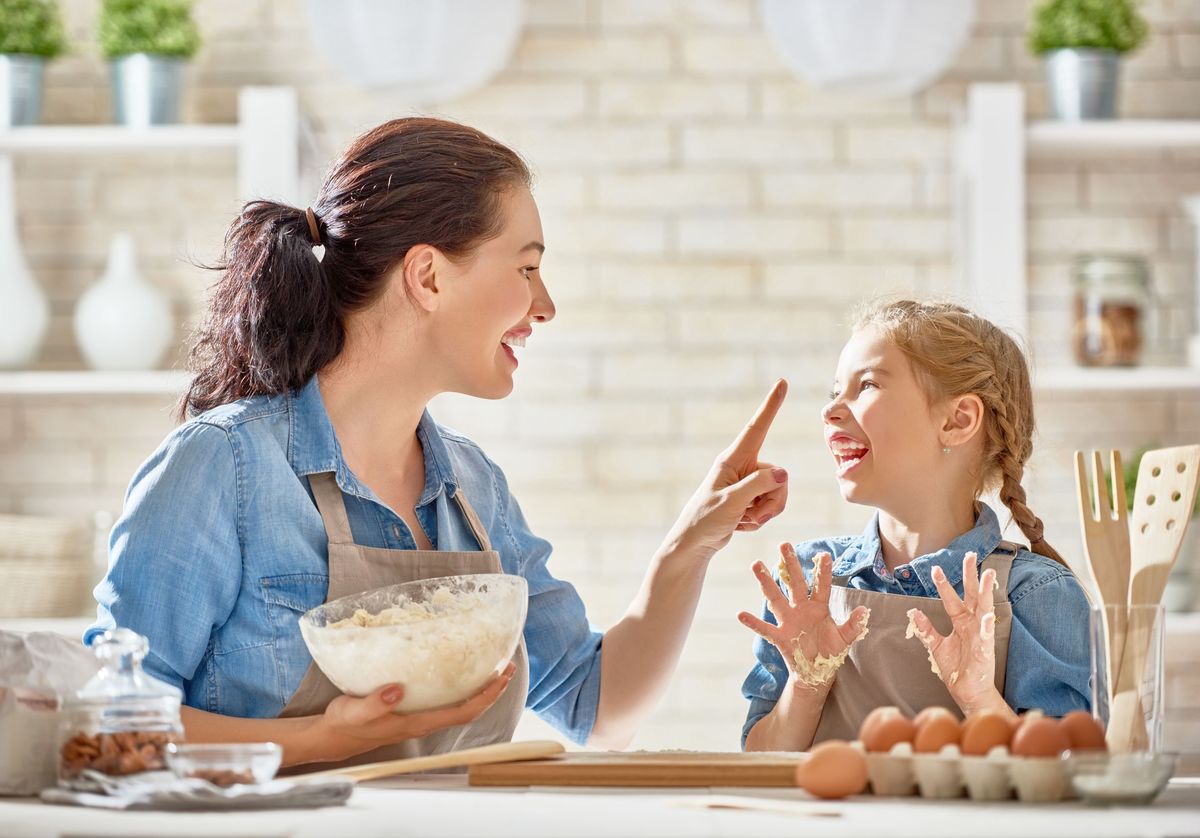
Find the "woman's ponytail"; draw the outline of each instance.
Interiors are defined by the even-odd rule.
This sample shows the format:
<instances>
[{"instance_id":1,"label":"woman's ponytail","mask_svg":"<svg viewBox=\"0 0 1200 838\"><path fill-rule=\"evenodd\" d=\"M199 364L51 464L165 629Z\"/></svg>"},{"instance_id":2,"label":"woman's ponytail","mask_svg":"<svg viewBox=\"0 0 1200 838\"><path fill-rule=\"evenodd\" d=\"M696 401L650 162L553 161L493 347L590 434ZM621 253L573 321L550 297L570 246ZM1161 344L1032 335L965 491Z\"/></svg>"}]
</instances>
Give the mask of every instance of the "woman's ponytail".
<instances>
[{"instance_id":1,"label":"woman's ponytail","mask_svg":"<svg viewBox=\"0 0 1200 838\"><path fill-rule=\"evenodd\" d=\"M340 352L344 338L341 315L324 267L314 252L305 211L270 201L250 201L226 233L222 262L215 267L223 273L214 289L206 321L198 328L190 358L195 374L181 406L181 414L195 414L251 394L278 393L301 385Z\"/></svg>"}]
</instances>

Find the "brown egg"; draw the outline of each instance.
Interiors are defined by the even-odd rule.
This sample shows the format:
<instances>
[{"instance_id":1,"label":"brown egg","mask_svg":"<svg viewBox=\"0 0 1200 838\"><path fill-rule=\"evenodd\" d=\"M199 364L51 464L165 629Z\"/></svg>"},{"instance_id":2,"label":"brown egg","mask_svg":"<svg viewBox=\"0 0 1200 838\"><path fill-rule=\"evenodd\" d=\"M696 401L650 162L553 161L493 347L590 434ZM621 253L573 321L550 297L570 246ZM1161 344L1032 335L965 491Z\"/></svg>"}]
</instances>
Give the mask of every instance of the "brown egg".
<instances>
[{"instance_id":1,"label":"brown egg","mask_svg":"<svg viewBox=\"0 0 1200 838\"><path fill-rule=\"evenodd\" d=\"M954 715L943 707L929 707L919 713L915 720L916 732L913 742L914 751L918 753L937 753L947 745L959 745L962 737L962 725Z\"/></svg>"},{"instance_id":2,"label":"brown egg","mask_svg":"<svg viewBox=\"0 0 1200 838\"><path fill-rule=\"evenodd\" d=\"M1008 717L1000 714L986 711L971 715L963 724L961 747L963 755L984 756L993 748L999 746L1007 746L1011 743L1014 731Z\"/></svg>"},{"instance_id":3,"label":"brown egg","mask_svg":"<svg viewBox=\"0 0 1200 838\"><path fill-rule=\"evenodd\" d=\"M860 728L859 738L868 752L888 752L897 742L912 742L916 732L916 725L893 706L875 708L867 716Z\"/></svg>"},{"instance_id":4,"label":"brown egg","mask_svg":"<svg viewBox=\"0 0 1200 838\"><path fill-rule=\"evenodd\" d=\"M829 740L814 747L805 761L800 763L796 770L796 782L804 790L817 797L827 799L836 799L859 793L867 786L867 767L865 755L857 748L843 740Z\"/></svg>"},{"instance_id":5,"label":"brown egg","mask_svg":"<svg viewBox=\"0 0 1200 838\"><path fill-rule=\"evenodd\" d=\"M1056 757L1070 748L1070 742L1057 720L1043 716L1026 718L1013 737L1011 750L1014 756L1025 757Z\"/></svg>"},{"instance_id":6,"label":"brown egg","mask_svg":"<svg viewBox=\"0 0 1200 838\"><path fill-rule=\"evenodd\" d=\"M1096 750L1107 750L1105 731L1099 722L1086 710L1077 710L1069 713L1059 721L1059 727L1067 737L1071 751Z\"/></svg>"}]
</instances>

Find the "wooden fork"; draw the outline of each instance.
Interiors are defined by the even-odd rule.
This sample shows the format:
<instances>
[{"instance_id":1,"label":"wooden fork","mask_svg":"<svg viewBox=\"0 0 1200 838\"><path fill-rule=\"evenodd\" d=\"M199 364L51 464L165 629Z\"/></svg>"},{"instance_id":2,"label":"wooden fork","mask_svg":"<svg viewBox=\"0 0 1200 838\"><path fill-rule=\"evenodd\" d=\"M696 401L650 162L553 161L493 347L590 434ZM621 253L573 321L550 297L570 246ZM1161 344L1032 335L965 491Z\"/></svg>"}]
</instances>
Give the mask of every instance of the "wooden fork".
<instances>
[{"instance_id":1,"label":"wooden fork","mask_svg":"<svg viewBox=\"0 0 1200 838\"><path fill-rule=\"evenodd\" d=\"M1109 450L1111 491L1105 483L1100 452L1091 451L1092 469L1091 485L1095 491L1090 491L1083 452L1075 451L1075 468L1082 534L1093 595L1098 595L1103 606L1100 610L1106 645L1105 671L1107 697L1111 703L1118 669L1123 656L1130 574L1130 538L1124 477L1120 454L1115 450Z\"/></svg>"}]
</instances>

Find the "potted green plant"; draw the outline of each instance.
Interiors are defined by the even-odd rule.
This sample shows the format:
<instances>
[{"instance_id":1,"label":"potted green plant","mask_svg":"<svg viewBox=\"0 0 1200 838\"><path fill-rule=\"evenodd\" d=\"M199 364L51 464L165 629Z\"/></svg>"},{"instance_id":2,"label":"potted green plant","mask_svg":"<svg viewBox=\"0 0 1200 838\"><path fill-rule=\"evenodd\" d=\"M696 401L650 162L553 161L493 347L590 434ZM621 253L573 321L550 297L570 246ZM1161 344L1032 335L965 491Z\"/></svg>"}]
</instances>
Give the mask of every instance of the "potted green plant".
<instances>
[{"instance_id":1,"label":"potted green plant","mask_svg":"<svg viewBox=\"0 0 1200 838\"><path fill-rule=\"evenodd\" d=\"M1029 46L1032 52L1044 58L1053 117L1064 120L1107 119L1115 118L1120 57L1141 45L1147 36L1148 26L1136 8L1134 0L1044 0L1035 10L1029 36Z\"/></svg>"},{"instance_id":2,"label":"potted green plant","mask_svg":"<svg viewBox=\"0 0 1200 838\"><path fill-rule=\"evenodd\" d=\"M0 0L0 125L26 125L39 123L45 62L62 52L65 43L63 26L55 0Z\"/></svg>"},{"instance_id":3,"label":"potted green plant","mask_svg":"<svg viewBox=\"0 0 1200 838\"><path fill-rule=\"evenodd\" d=\"M200 46L201 38L192 17L190 0L104 0L98 19L98 37L102 53L110 61L115 122L137 127L177 122L184 66Z\"/></svg>"}]
</instances>

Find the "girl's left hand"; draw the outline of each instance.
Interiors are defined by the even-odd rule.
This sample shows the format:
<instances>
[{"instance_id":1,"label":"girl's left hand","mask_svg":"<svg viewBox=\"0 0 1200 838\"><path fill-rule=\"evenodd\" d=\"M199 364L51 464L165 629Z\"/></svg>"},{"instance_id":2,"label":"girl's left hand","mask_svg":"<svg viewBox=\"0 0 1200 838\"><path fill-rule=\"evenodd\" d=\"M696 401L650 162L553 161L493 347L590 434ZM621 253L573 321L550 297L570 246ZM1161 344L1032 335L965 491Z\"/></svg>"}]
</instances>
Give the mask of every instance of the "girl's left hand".
<instances>
[{"instance_id":1,"label":"girl's left hand","mask_svg":"<svg viewBox=\"0 0 1200 838\"><path fill-rule=\"evenodd\" d=\"M931 662L952 696L966 715L981 709L993 709L1005 703L995 686L995 627L994 594L996 575L993 569L984 570L981 578L977 573L977 554L969 551L963 560L963 598L958 596L940 567L933 568L932 577L953 626L950 636L941 635L922 611L914 608L907 613L917 636L929 652Z\"/></svg>"},{"instance_id":2,"label":"girl's left hand","mask_svg":"<svg viewBox=\"0 0 1200 838\"><path fill-rule=\"evenodd\" d=\"M754 531L784 510L787 497L787 474L785 470L759 460L760 451L770 427L786 395L787 383L781 379L776 382L754 415L731 445L718 456L708 474L681 512L664 542L664 549L674 552L683 552L709 558L728 543L734 531Z\"/></svg>"}]
</instances>

